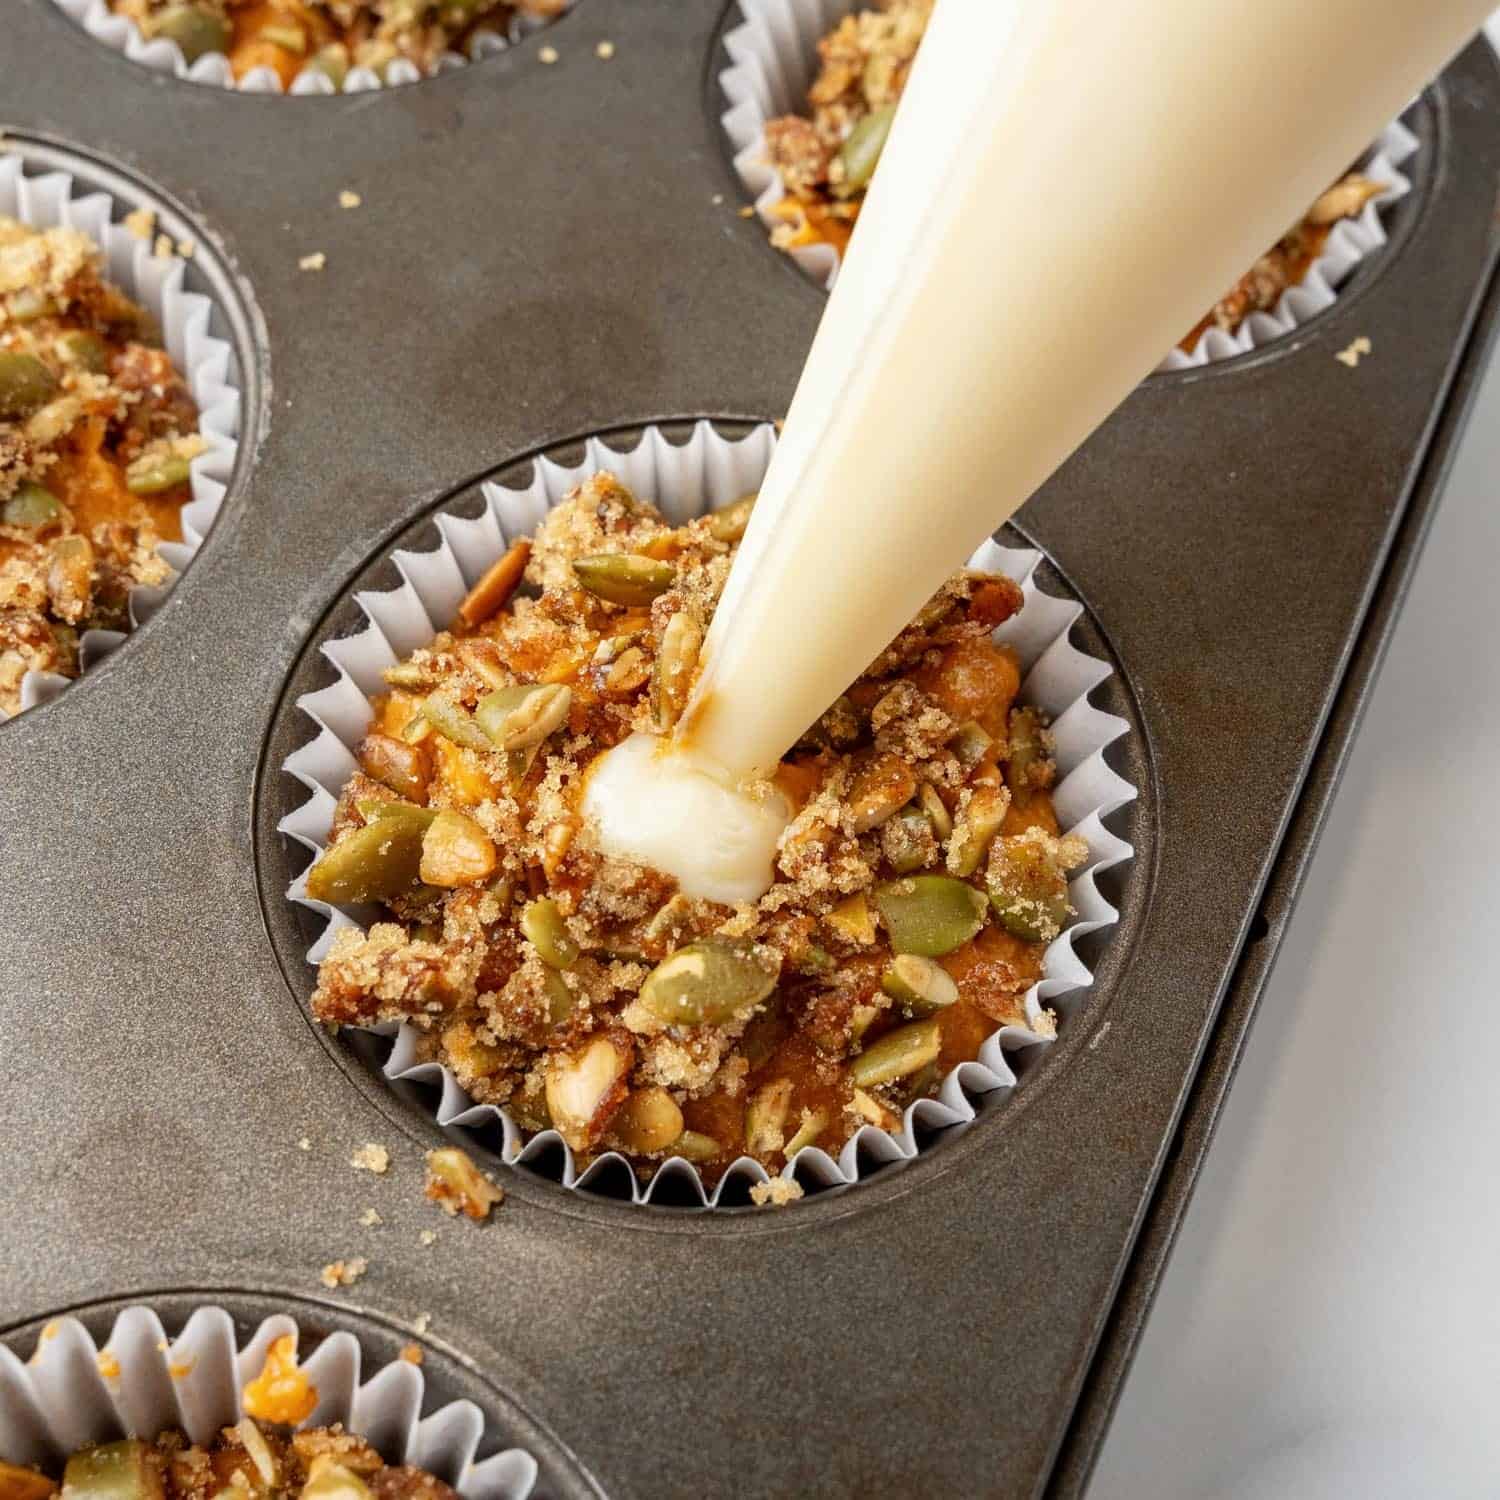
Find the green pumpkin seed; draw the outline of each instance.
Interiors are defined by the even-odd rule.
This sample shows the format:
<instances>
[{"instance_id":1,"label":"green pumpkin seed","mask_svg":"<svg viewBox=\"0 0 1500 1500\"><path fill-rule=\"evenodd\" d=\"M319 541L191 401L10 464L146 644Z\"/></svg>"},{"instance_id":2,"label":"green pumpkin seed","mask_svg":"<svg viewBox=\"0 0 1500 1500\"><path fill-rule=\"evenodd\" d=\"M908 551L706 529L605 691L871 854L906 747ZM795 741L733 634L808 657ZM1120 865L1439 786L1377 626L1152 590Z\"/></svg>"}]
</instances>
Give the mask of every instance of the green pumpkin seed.
<instances>
[{"instance_id":1,"label":"green pumpkin seed","mask_svg":"<svg viewBox=\"0 0 1500 1500\"><path fill-rule=\"evenodd\" d=\"M396 820L423 836L438 815L438 809L418 805L402 800L371 798L361 798L356 801L356 809L367 824L380 820Z\"/></svg>"},{"instance_id":2,"label":"green pumpkin seed","mask_svg":"<svg viewBox=\"0 0 1500 1500\"><path fill-rule=\"evenodd\" d=\"M992 848L986 882L990 900L999 921L1009 933L1025 942L1050 942L1063 930L1074 913L1068 899L1067 878L1055 855L1056 842L1039 829L999 839Z\"/></svg>"},{"instance_id":3,"label":"green pumpkin seed","mask_svg":"<svg viewBox=\"0 0 1500 1500\"><path fill-rule=\"evenodd\" d=\"M428 695L422 702L420 713L442 737L460 746L481 751L492 751L495 747L489 736L450 694L435 692Z\"/></svg>"},{"instance_id":4,"label":"green pumpkin seed","mask_svg":"<svg viewBox=\"0 0 1500 1500\"><path fill-rule=\"evenodd\" d=\"M940 842L948 839L953 830L953 820L941 796L931 784L924 782L919 789L918 798L919 805L929 821L936 837Z\"/></svg>"},{"instance_id":5,"label":"green pumpkin seed","mask_svg":"<svg viewBox=\"0 0 1500 1500\"><path fill-rule=\"evenodd\" d=\"M896 109L895 105L889 105L872 111L859 121L841 147L837 157L842 165L841 187L851 190L859 190L867 185L875 171L888 136Z\"/></svg>"},{"instance_id":6,"label":"green pumpkin seed","mask_svg":"<svg viewBox=\"0 0 1500 1500\"><path fill-rule=\"evenodd\" d=\"M54 494L43 486L32 481L23 481L0 510L0 521L7 525L34 530L39 530L61 519L64 513L62 504Z\"/></svg>"},{"instance_id":7,"label":"green pumpkin seed","mask_svg":"<svg viewBox=\"0 0 1500 1500\"><path fill-rule=\"evenodd\" d=\"M914 807L909 807L882 825L880 832L882 853L890 866L897 874L908 874L922 868L936 858L937 844L929 819Z\"/></svg>"},{"instance_id":8,"label":"green pumpkin seed","mask_svg":"<svg viewBox=\"0 0 1500 1500\"><path fill-rule=\"evenodd\" d=\"M329 79L336 90L342 89L349 70L349 62L347 50L340 44L335 43L320 48L304 67L321 73Z\"/></svg>"},{"instance_id":9,"label":"green pumpkin seed","mask_svg":"<svg viewBox=\"0 0 1500 1500\"><path fill-rule=\"evenodd\" d=\"M0 420L23 420L47 403L59 391L59 383L48 367L34 355L13 351L0 351Z\"/></svg>"},{"instance_id":10,"label":"green pumpkin seed","mask_svg":"<svg viewBox=\"0 0 1500 1500\"><path fill-rule=\"evenodd\" d=\"M319 1468L316 1474L305 1482L300 1493L300 1500L372 1500L372 1491L354 1471L339 1463L329 1463Z\"/></svg>"},{"instance_id":11,"label":"green pumpkin seed","mask_svg":"<svg viewBox=\"0 0 1500 1500\"><path fill-rule=\"evenodd\" d=\"M827 1126L827 1114L821 1110L810 1110L804 1109L801 1113L801 1123L798 1129L786 1143L783 1149L785 1157L789 1160L803 1149L814 1144Z\"/></svg>"},{"instance_id":12,"label":"green pumpkin seed","mask_svg":"<svg viewBox=\"0 0 1500 1500\"><path fill-rule=\"evenodd\" d=\"M312 867L307 876L307 892L313 899L334 904L354 904L388 900L407 892L418 883L426 823L403 814L385 815L347 834L328 849Z\"/></svg>"},{"instance_id":13,"label":"green pumpkin seed","mask_svg":"<svg viewBox=\"0 0 1500 1500\"><path fill-rule=\"evenodd\" d=\"M950 873L963 877L971 876L984 861L993 840L1001 828L1010 800L1010 794L1002 787L985 784L973 787L962 805L948 846L946 864Z\"/></svg>"},{"instance_id":14,"label":"green pumpkin seed","mask_svg":"<svg viewBox=\"0 0 1500 1500\"><path fill-rule=\"evenodd\" d=\"M130 1439L89 1448L69 1458L64 1471L63 1493L70 1500L160 1500L164 1490L161 1479L151 1460L150 1445L139 1439Z\"/></svg>"},{"instance_id":15,"label":"green pumpkin seed","mask_svg":"<svg viewBox=\"0 0 1500 1500\"><path fill-rule=\"evenodd\" d=\"M555 969L568 969L576 962L580 954L580 946L570 933L563 916L555 901L550 898L538 898L525 906L520 923L524 935L537 950L544 963Z\"/></svg>"},{"instance_id":16,"label":"green pumpkin seed","mask_svg":"<svg viewBox=\"0 0 1500 1500\"><path fill-rule=\"evenodd\" d=\"M539 745L566 722L572 703L572 689L564 684L535 684L503 688L482 697L476 707L475 721L494 747L509 752L526 750Z\"/></svg>"},{"instance_id":17,"label":"green pumpkin seed","mask_svg":"<svg viewBox=\"0 0 1500 1500\"><path fill-rule=\"evenodd\" d=\"M745 1120L745 1149L749 1154L760 1157L768 1156L782 1147L785 1137L784 1130L793 1091L793 1084L789 1079L781 1078L769 1082L756 1091L747 1104Z\"/></svg>"},{"instance_id":18,"label":"green pumpkin seed","mask_svg":"<svg viewBox=\"0 0 1500 1500\"><path fill-rule=\"evenodd\" d=\"M984 924L986 903L983 894L965 882L948 876L920 875L876 886L872 895L886 925L894 951L933 958L948 954L972 938Z\"/></svg>"},{"instance_id":19,"label":"green pumpkin seed","mask_svg":"<svg viewBox=\"0 0 1500 1500\"><path fill-rule=\"evenodd\" d=\"M576 1005L576 999L561 972L554 968L544 968L542 984L548 1001L549 1021L554 1026L564 1025L571 1017Z\"/></svg>"},{"instance_id":20,"label":"green pumpkin seed","mask_svg":"<svg viewBox=\"0 0 1500 1500\"><path fill-rule=\"evenodd\" d=\"M677 575L673 564L638 555L618 553L596 555L575 560L572 565L577 580L584 589L602 600L624 606L645 607L672 586Z\"/></svg>"},{"instance_id":21,"label":"green pumpkin seed","mask_svg":"<svg viewBox=\"0 0 1500 1500\"><path fill-rule=\"evenodd\" d=\"M142 495L157 494L187 482L191 477L190 460L177 454L164 457L143 458L132 463L126 470L126 488L131 494Z\"/></svg>"},{"instance_id":22,"label":"green pumpkin seed","mask_svg":"<svg viewBox=\"0 0 1500 1500\"><path fill-rule=\"evenodd\" d=\"M61 357L69 363L77 365L91 373L102 373L107 370L109 362L108 350L103 340L93 333L83 330L71 330L58 336L56 346Z\"/></svg>"},{"instance_id":23,"label":"green pumpkin seed","mask_svg":"<svg viewBox=\"0 0 1500 1500\"><path fill-rule=\"evenodd\" d=\"M850 1079L857 1088L868 1089L914 1073L936 1059L940 1051L939 1025L937 1019L926 1019L902 1026L884 1034L856 1057L849 1066Z\"/></svg>"},{"instance_id":24,"label":"green pumpkin seed","mask_svg":"<svg viewBox=\"0 0 1500 1500\"><path fill-rule=\"evenodd\" d=\"M897 955L881 981L883 991L916 1015L926 1015L951 1005L960 997L957 985L950 975L932 959L913 954Z\"/></svg>"},{"instance_id":25,"label":"green pumpkin seed","mask_svg":"<svg viewBox=\"0 0 1500 1500\"><path fill-rule=\"evenodd\" d=\"M723 1149L715 1139L704 1134L690 1130L684 1130L680 1136L670 1145L669 1154L681 1157L690 1162L700 1163L714 1160L723 1154Z\"/></svg>"},{"instance_id":26,"label":"green pumpkin seed","mask_svg":"<svg viewBox=\"0 0 1500 1500\"><path fill-rule=\"evenodd\" d=\"M1009 744L1005 767L1007 785L1017 802L1023 802L1044 782L1048 749L1048 735L1039 712L1033 707L1013 709L1009 717Z\"/></svg>"},{"instance_id":27,"label":"green pumpkin seed","mask_svg":"<svg viewBox=\"0 0 1500 1500\"><path fill-rule=\"evenodd\" d=\"M175 42L190 65L208 53L227 51L231 38L228 22L206 6L185 3L170 5L156 17L151 34Z\"/></svg>"},{"instance_id":28,"label":"green pumpkin seed","mask_svg":"<svg viewBox=\"0 0 1500 1500\"><path fill-rule=\"evenodd\" d=\"M690 613L678 612L672 616L664 630L653 668L650 699L653 727L664 735L674 727L686 705L704 638L702 627Z\"/></svg>"},{"instance_id":29,"label":"green pumpkin seed","mask_svg":"<svg viewBox=\"0 0 1500 1500\"><path fill-rule=\"evenodd\" d=\"M777 975L765 967L746 949L720 940L705 939L683 946L657 965L641 987L638 999L654 1017L669 1025L723 1024L761 1004L775 988Z\"/></svg>"},{"instance_id":30,"label":"green pumpkin seed","mask_svg":"<svg viewBox=\"0 0 1500 1500\"><path fill-rule=\"evenodd\" d=\"M970 720L960 725L949 742L949 747L966 770L972 770L985 760L993 748L994 740L976 721Z\"/></svg>"},{"instance_id":31,"label":"green pumpkin seed","mask_svg":"<svg viewBox=\"0 0 1500 1500\"><path fill-rule=\"evenodd\" d=\"M714 539L727 545L734 545L742 539L747 529L752 511L758 497L754 492L709 513L704 518L706 529Z\"/></svg>"}]
</instances>

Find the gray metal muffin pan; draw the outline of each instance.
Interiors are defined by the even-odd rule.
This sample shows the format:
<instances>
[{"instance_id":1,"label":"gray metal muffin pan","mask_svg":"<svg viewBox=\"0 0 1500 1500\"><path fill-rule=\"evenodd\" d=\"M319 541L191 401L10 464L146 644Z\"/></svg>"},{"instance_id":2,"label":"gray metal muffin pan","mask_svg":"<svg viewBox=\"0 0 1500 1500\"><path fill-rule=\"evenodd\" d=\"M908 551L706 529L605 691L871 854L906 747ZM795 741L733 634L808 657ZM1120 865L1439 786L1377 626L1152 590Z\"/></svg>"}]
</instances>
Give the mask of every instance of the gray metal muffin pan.
<instances>
[{"instance_id":1,"label":"gray metal muffin pan","mask_svg":"<svg viewBox=\"0 0 1500 1500\"><path fill-rule=\"evenodd\" d=\"M231 322L249 387L241 470L217 528L171 599L125 648L53 704L0 728L0 907L6 913L0 1027L6 1149L0 1155L0 1330L26 1350L38 1319L114 1299L272 1305L380 1337L424 1313L454 1368L500 1392L611 1496L1079 1494L1436 499L1492 327L1500 78L1486 48L1472 46L1415 107L1417 189L1393 216L1393 244L1357 272L1335 308L1275 347L1203 370L1150 379L1024 511L1020 525L1090 608L1081 639L1112 654L1120 673L1102 700L1138 726L1120 753L1143 798L1120 829L1139 846L1091 1001L1003 1104L907 1166L781 1212L690 1213L589 1200L519 1173L489 1226L449 1222L420 1200L420 1154L438 1130L306 1021L277 890L290 857L276 839L288 689L317 630L338 625L345 589L408 528L487 473L592 431L698 416L751 421L784 411L824 298L743 219L715 117L720 7L711 0L586 0L546 34L561 60L542 66L535 43L433 82L331 101L225 95L162 78L96 45L47 0L11 0L0 59L0 129L69 150L75 171L121 172L185 213L205 246L200 274L244 303ZM336 1294L318 1285L322 1263L366 1255L368 1275ZM393 1149L387 1178L350 1170L349 1153L369 1139ZM1362 333L1374 351L1352 371L1332 357Z\"/></svg>"}]
</instances>

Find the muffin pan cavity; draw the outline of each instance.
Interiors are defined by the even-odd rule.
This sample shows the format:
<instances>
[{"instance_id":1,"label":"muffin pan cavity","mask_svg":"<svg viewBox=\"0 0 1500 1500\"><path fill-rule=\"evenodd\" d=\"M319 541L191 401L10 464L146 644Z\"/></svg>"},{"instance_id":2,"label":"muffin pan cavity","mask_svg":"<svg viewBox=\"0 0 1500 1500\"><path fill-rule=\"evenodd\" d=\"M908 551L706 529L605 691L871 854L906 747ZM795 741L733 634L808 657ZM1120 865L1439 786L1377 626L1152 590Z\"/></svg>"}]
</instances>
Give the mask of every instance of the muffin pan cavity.
<instances>
[{"instance_id":1,"label":"muffin pan cavity","mask_svg":"<svg viewBox=\"0 0 1500 1500\"><path fill-rule=\"evenodd\" d=\"M788 195L782 177L769 159L764 134L768 120L807 113L807 90L819 71L818 41L852 13L874 8L873 0L730 0L718 50L713 103L736 177L768 236L784 223L775 210ZM1396 251L1389 243L1417 210L1413 197L1430 156L1420 143L1433 137L1430 106L1420 100L1398 121L1392 122L1351 168L1380 188L1354 215L1336 220L1295 283L1283 289L1271 307L1249 313L1231 330L1209 324L1185 348L1173 346L1158 365L1158 373L1214 365L1278 342L1332 307L1338 297L1371 274ZM782 251L816 284L830 289L838 273L839 251L820 239Z\"/></svg>"},{"instance_id":2,"label":"muffin pan cavity","mask_svg":"<svg viewBox=\"0 0 1500 1500\"><path fill-rule=\"evenodd\" d=\"M341 1426L370 1443L389 1464L409 1464L426 1470L456 1489L463 1500L536 1500L598 1494L560 1445L482 1379L419 1335L309 1304L257 1296L227 1296L199 1303L179 1294L141 1302L97 1304L9 1329L0 1343L0 1461L37 1466L56 1477L69 1454L87 1446L179 1428L195 1443L208 1443L244 1415L243 1391L262 1371L273 1344L288 1339L317 1399L304 1426Z\"/></svg>"},{"instance_id":3,"label":"muffin pan cavity","mask_svg":"<svg viewBox=\"0 0 1500 1500\"><path fill-rule=\"evenodd\" d=\"M241 433L250 429L258 374L250 334L252 320L247 293L221 260L204 230L158 192L79 152L23 136L7 135L0 161L0 213L37 229L67 227L86 233L102 251L105 277L152 315L176 370L186 379L199 413L199 431L208 446L190 464L191 499L180 510L182 541L161 543L158 553L172 571L164 584L132 587L128 600L131 633L88 629L78 641L82 674L116 650L157 611L203 544L229 498L240 467ZM51 672L29 671L20 683L22 712L54 699L75 680Z\"/></svg>"}]
</instances>

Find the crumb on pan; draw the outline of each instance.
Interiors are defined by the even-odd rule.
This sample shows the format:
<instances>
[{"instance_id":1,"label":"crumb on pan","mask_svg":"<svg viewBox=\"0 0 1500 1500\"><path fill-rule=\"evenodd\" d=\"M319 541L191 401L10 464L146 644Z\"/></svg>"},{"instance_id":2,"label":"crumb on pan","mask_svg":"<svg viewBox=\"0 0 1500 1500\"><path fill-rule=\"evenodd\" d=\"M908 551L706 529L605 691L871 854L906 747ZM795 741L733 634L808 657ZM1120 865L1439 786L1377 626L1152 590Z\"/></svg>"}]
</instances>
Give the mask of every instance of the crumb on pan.
<instances>
[{"instance_id":1,"label":"crumb on pan","mask_svg":"<svg viewBox=\"0 0 1500 1500\"><path fill-rule=\"evenodd\" d=\"M368 1171L376 1175L384 1175L390 1168L390 1153L384 1146L374 1143L366 1143L357 1149L350 1158L350 1165L356 1170Z\"/></svg>"},{"instance_id":2,"label":"crumb on pan","mask_svg":"<svg viewBox=\"0 0 1500 1500\"><path fill-rule=\"evenodd\" d=\"M320 1280L326 1288L335 1289L352 1285L365 1274L368 1268L368 1261L363 1257L352 1257L346 1260L342 1259L331 1262L323 1266L320 1272Z\"/></svg>"}]
</instances>

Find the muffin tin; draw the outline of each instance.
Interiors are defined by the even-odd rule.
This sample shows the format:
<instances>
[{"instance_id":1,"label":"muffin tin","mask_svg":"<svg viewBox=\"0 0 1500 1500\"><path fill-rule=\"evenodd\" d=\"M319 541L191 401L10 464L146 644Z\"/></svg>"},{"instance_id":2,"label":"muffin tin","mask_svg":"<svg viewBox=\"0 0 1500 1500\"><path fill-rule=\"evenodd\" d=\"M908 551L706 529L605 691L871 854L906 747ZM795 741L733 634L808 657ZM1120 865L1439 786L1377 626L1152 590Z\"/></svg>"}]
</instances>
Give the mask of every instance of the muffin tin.
<instances>
[{"instance_id":1,"label":"muffin tin","mask_svg":"<svg viewBox=\"0 0 1500 1500\"><path fill-rule=\"evenodd\" d=\"M27 1355L39 1320L125 1298L171 1310L207 1300L377 1331L409 1327L423 1312L457 1379L477 1381L563 1447L603 1494L1079 1494L1433 507L1492 331L1500 76L1486 47L1470 47L1406 117L1421 141L1387 249L1358 268L1331 311L1256 354L1148 381L1024 511L1018 527L1088 608L1078 638L1117 669L1094 701L1132 722L1117 769L1143 793L1116 829L1136 847L1088 1007L999 1107L910 1163L781 1211L706 1212L587 1199L518 1173L490 1225L450 1222L420 1201L419 1154L440 1132L341 1045L318 1037L285 970L283 706L309 640L408 528L485 476L594 433L702 417L749 423L784 411L824 298L746 219L719 131L722 10L708 0L583 0L545 35L560 60L543 65L536 41L430 82L352 98L286 98L219 92L161 77L96 44L48 0L15 0L0 61L0 128L67 154L72 170L120 174L191 221L239 308L230 330L246 385L239 461L220 520L170 598L120 650L57 700L0 728L0 892L7 928L0 1026L10 1147L0 1168L0 1328ZM357 1254L370 1266L353 1287L323 1291L318 1267ZM348 1155L366 1140L392 1147L389 1177L351 1171ZM1373 349L1353 370L1333 357L1363 334Z\"/></svg>"}]
</instances>

